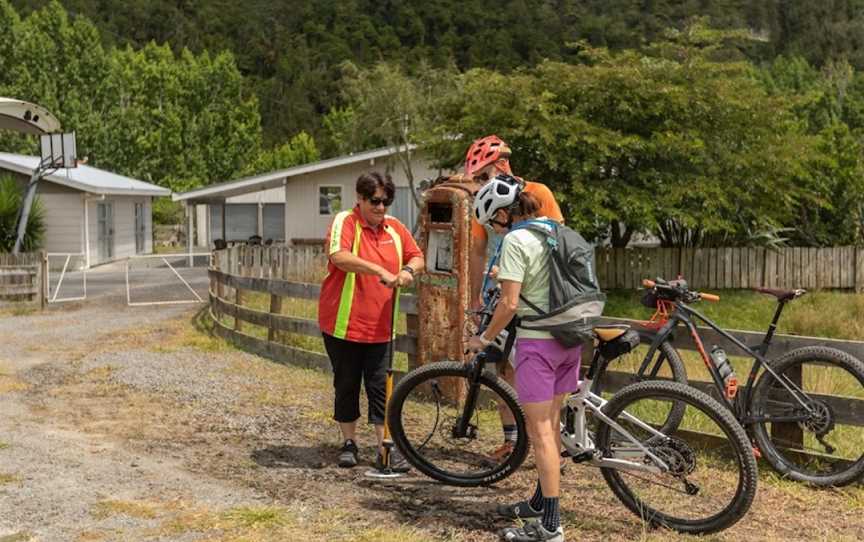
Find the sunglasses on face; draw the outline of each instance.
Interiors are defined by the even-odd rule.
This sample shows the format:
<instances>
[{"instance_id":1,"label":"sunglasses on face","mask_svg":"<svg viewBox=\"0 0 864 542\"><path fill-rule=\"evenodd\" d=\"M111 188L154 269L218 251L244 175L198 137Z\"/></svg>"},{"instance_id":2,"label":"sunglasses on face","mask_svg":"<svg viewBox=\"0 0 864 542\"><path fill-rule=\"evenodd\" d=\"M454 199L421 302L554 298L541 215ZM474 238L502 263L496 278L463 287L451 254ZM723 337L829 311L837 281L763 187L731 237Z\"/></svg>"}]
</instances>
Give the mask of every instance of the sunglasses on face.
<instances>
[{"instance_id":1,"label":"sunglasses on face","mask_svg":"<svg viewBox=\"0 0 864 542\"><path fill-rule=\"evenodd\" d=\"M394 200L390 198L383 198L371 197L365 199L374 207L381 205L387 207L391 206Z\"/></svg>"}]
</instances>

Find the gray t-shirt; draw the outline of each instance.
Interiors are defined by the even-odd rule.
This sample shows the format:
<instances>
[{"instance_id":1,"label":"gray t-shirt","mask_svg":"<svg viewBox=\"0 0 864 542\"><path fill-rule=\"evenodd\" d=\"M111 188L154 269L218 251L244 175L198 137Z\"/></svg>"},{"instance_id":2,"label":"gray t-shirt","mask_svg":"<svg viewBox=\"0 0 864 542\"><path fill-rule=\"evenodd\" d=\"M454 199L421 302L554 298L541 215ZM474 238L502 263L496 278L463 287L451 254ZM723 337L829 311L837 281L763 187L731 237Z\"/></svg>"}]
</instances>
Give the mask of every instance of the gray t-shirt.
<instances>
[{"instance_id":1,"label":"gray t-shirt","mask_svg":"<svg viewBox=\"0 0 864 542\"><path fill-rule=\"evenodd\" d=\"M548 310L549 292L549 252L546 247L545 235L526 229L517 229L504 236L499 266L498 280L507 280L522 283L521 295L542 310ZM551 333L517 328L517 338L552 339ZM534 315L538 314L520 299L517 315Z\"/></svg>"}]
</instances>

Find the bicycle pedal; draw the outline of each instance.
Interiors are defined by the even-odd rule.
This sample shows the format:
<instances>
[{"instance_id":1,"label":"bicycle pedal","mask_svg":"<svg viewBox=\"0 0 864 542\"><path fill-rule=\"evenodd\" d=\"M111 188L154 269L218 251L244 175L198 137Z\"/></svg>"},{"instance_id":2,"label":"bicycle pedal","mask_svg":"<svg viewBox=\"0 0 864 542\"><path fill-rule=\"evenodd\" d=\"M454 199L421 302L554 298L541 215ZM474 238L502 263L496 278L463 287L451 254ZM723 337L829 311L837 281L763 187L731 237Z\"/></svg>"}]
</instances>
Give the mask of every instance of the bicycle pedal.
<instances>
[{"instance_id":1,"label":"bicycle pedal","mask_svg":"<svg viewBox=\"0 0 864 542\"><path fill-rule=\"evenodd\" d=\"M580 463L585 462L591 460L594 456L594 452L590 450L585 450L587 451L580 452L572 456L572 461L575 463Z\"/></svg>"}]
</instances>

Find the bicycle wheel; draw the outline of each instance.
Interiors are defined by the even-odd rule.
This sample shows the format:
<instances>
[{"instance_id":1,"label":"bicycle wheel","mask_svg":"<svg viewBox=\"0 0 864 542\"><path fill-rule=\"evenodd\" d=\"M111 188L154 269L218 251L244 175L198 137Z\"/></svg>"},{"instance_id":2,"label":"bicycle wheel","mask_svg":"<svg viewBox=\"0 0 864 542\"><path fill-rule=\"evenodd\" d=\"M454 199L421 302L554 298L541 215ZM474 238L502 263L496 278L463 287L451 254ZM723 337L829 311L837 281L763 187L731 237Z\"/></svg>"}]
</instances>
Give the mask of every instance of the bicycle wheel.
<instances>
[{"instance_id":1,"label":"bicycle wheel","mask_svg":"<svg viewBox=\"0 0 864 542\"><path fill-rule=\"evenodd\" d=\"M426 365L406 375L394 389L388 408L388 423L394 442L409 463L422 473L445 484L468 487L491 485L511 475L524 461L529 447L524 414L513 389L496 375L485 370L480 379L477 404L470 416L469 429L465 437L454 437L454 431L465 410L464 399L450 400L445 396L445 390L464 389L468 386L469 370L463 363L446 361ZM514 449L503 457L493 458L489 453L502 443L503 434L498 408L499 401L514 413L518 434Z\"/></svg>"},{"instance_id":2,"label":"bicycle wheel","mask_svg":"<svg viewBox=\"0 0 864 542\"><path fill-rule=\"evenodd\" d=\"M755 387L750 406L751 414L757 421L753 426L753 433L766 461L776 470L789 478L817 486L843 486L860 479L864 473L864 425L860 414L864 399L864 364L847 353L828 347L815 346L796 349L769 363L778 377L764 371ZM800 401L778 379L790 379L806 396Z\"/></svg>"},{"instance_id":3,"label":"bicycle wheel","mask_svg":"<svg viewBox=\"0 0 864 542\"><path fill-rule=\"evenodd\" d=\"M630 510L651 525L665 527L684 533L711 533L730 527L746 514L754 498L757 484L757 466L747 435L729 410L703 392L675 382L647 381L629 385L613 397L601 410L620 428L601 422L597 435L597 449L601 451L603 459L625 461L621 466L604 466L600 468L606 481L618 499ZM683 422L676 431L659 435L645 426L658 427L675 405L682 405L685 409ZM651 452L654 458L645 453L634 441Z\"/></svg>"},{"instance_id":4,"label":"bicycle wheel","mask_svg":"<svg viewBox=\"0 0 864 542\"><path fill-rule=\"evenodd\" d=\"M631 382L639 382L653 380L671 380L686 385L688 382L686 369L679 353L668 341L664 341L658 348L648 366L644 375L632 375ZM668 417L660 427L661 432L672 432L679 426L683 419L686 406L682 404L673 404L668 413ZM603 390L607 388L611 376L604 372L592 385L592 393L602 396Z\"/></svg>"}]
</instances>

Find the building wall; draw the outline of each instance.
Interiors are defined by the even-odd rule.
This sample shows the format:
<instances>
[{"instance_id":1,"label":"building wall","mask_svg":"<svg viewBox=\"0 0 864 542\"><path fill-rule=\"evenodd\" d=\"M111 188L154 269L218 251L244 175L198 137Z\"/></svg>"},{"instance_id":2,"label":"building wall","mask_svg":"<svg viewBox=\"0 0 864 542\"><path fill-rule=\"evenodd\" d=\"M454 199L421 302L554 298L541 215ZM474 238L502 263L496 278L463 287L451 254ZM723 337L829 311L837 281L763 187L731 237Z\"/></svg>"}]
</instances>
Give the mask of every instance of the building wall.
<instances>
[{"instance_id":1,"label":"building wall","mask_svg":"<svg viewBox=\"0 0 864 542\"><path fill-rule=\"evenodd\" d=\"M99 254L98 220L97 207L99 203L110 203L113 207L113 226L114 232L112 261L135 255L135 203L144 203L144 253L152 253L152 198L145 196L106 196L104 200L100 199L88 199L87 204L88 208L90 259L91 266L110 260L103 260Z\"/></svg>"},{"instance_id":2,"label":"building wall","mask_svg":"<svg viewBox=\"0 0 864 542\"><path fill-rule=\"evenodd\" d=\"M285 186L227 198L227 206L256 203L266 206L285 203L285 219L288 223L287 232L288 239L323 239L333 219L334 214L322 214L320 210L319 191L321 187L342 187L342 209L352 208L356 202L355 187L356 180L362 173L374 171L385 172L388 168L388 159L378 159L363 163L353 164L305 175L289 178ZM209 205L209 212L198 211L198 231L196 235L198 239L208 239L212 243L213 239L221 237L221 205ZM410 222L414 214L413 209L409 210L411 198L408 188L407 176L393 161L389 165L389 172L397 188L397 203L403 208L403 221ZM428 167L425 157L417 157L412 170L416 181L435 178L439 175L439 170ZM263 238L281 239L284 235L274 236L263 232ZM259 216L268 214L267 210L263 209ZM206 228L208 232L201 232L202 228Z\"/></svg>"},{"instance_id":3,"label":"building wall","mask_svg":"<svg viewBox=\"0 0 864 542\"><path fill-rule=\"evenodd\" d=\"M334 214L321 214L319 203L319 189L324 186L339 186L342 190L342 210L353 208L356 202L355 184L357 179L362 173L372 171L382 171L386 168L383 163L373 164L356 164L291 179L286 186L286 215L288 222L288 239L323 239L333 219ZM423 179L438 177L438 170L430 168L421 160L417 160L413 166L414 177L417 182ZM390 173L397 187L408 187L407 178L400 168L394 167Z\"/></svg>"},{"instance_id":4,"label":"building wall","mask_svg":"<svg viewBox=\"0 0 864 542\"><path fill-rule=\"evenodd\" d=\"M43 193L38 196L44 208L45 238L44 249L51 253L82 253L84 248L83 233L84 215L83 194L78 191L71 191L67 193Z\"/></svg>"},{"instance_id":5,"label":"building wall","mask_svg":"<svg viewBox=\"0 0 864 542\"><path fill-rule=\"evenodd\" d=\"M77 190L50 182L44 179L39 182L37 190L37 198L42 204L45 229L43 249L48 252L57 253L83 253L83 212L82 193ZM11 175L24 190L26 186L30 176L3 170L4 174Z\"/></svg>"}]
</instances>

